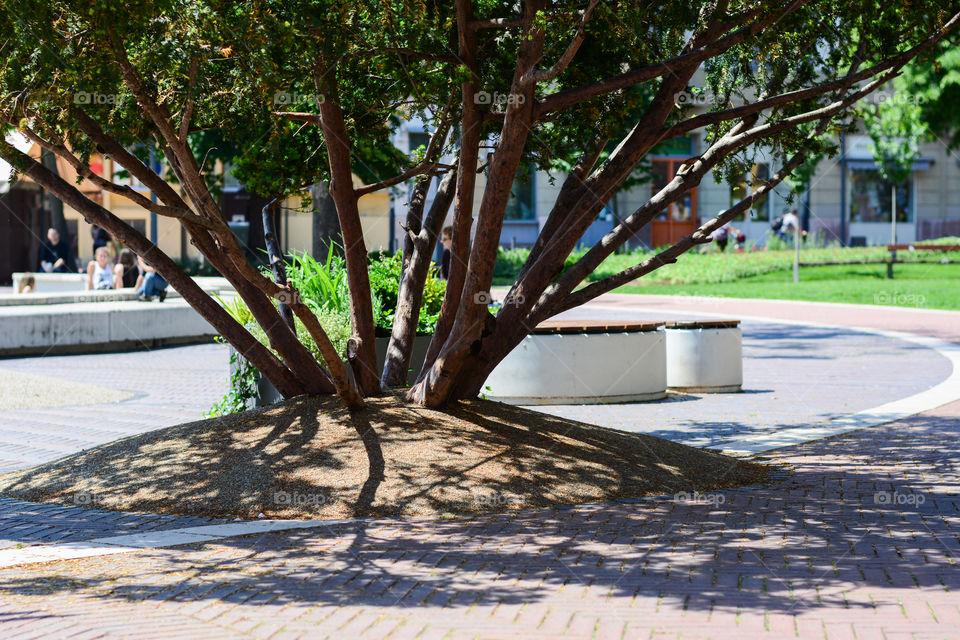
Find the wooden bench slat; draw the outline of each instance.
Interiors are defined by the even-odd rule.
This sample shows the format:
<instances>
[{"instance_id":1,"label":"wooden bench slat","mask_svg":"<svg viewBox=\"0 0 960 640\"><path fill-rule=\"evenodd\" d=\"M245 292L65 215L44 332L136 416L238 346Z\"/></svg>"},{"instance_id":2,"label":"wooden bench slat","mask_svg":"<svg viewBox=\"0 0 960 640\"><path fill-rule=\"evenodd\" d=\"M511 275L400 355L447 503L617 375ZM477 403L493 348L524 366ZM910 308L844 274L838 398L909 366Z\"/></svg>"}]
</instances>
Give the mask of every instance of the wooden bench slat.
<instances>
[{"instance_id":1,"label":"wooden bench slat","mask_svg":"<svg viewBox=\"0 0 960 640\"><path fill-rule=\"evenodd\" d=\"M614 321L594 320L547 320L536 327L531 333L538 335L558 335L616 333L621 333L655 331L665 323L661 322Z\"/></svg>"},{"instance_id":2,"label":"wooden bench slat","mask_svg":"<svg viewBox=\"0 0 960 640\"><path fill-rule=\"evenodd\" d=\"M740 326L740 320L717 320L695 321L674 321L666 322L666 329L700 329L723 328L734 328Z\"/></svg>"}]
</instances>

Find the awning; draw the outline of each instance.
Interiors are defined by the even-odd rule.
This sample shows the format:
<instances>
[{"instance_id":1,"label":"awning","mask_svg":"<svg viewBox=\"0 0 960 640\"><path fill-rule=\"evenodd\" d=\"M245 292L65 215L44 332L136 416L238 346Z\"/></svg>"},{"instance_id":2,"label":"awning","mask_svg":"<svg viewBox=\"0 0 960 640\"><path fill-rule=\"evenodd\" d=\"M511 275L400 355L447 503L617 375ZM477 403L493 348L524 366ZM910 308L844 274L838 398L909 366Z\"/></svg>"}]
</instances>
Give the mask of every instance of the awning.
<instances>
[{"instance_id":1,"label":"awning","mask_svg":"<svg viewBox=\"0 0 960 640\"><path fill-rule=\"evenodd\" d=\"M873 160L861 159L846 159L846 166L851 169L868 170L876 170L879 168ZM924 171L929 170L934 162L933 158L919 158L914 161L912 171Z\"/></svg>"}]
</instances>

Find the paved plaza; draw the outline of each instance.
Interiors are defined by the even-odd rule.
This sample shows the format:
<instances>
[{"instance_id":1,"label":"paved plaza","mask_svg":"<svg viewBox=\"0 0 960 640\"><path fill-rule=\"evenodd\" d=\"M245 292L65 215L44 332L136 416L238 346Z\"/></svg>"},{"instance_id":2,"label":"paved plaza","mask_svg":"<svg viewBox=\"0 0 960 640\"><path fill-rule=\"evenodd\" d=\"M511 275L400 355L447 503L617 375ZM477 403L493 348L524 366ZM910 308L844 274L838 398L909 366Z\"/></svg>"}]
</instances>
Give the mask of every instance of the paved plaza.
<instances>
[{"instance_id":1,"label":"paved plaza","mask_svg":"<svg viewBox=\"0 0 960 640\"><path fill-rule=\"evenodd\" d=\"M960 401L885 424L765 453L783 472L769 485L696 495L466 517L385 519L321 523L311 528L222 538L205 542L0 569L0 637L369 638L784 638L946 638L958 636L960 573ZM932 346L854 328L900 332L960 344L960 314L832 305L606 296L601 305L582 312L595 317L673 317L701 313L744 318L745 394L673 398L667 402L603 407L551 407L546 410L579 419L708 446L722 446L733 439L830 422L949 383L954 365ZM198 417L226 388L226 356L221 345L204 345L135 353L0 361L0 370L22 371L136 392L117 404L0 411L0 458L9 470L122 436ZM0 544L12 551L146 531L161 531L220 523L203 519L116 513L5 500L0 503ZM23 448L22 433L48 433L43 445Z\"/></svg>"}]
</instances>

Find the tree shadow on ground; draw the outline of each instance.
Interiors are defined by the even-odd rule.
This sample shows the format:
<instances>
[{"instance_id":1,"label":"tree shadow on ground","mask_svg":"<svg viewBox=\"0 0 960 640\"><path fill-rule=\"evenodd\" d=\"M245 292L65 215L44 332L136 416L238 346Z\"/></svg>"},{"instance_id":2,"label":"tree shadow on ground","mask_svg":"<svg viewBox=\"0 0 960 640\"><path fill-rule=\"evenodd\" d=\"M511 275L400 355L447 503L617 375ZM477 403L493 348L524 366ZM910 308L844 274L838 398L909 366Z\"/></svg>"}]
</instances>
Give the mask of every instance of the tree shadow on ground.
<instances>
[{"instance_id":1,"label":"tree shadow on ground","mask_svg":"<svg viewBox=\"0 0 960 640\"><path fill-rule=\"evenodd\" d=\"M0 572L0 592L21 596L53 591L92 594L108 599L135 600L168 599L173 588L176 601L273 599L280 603L382 606L403 608L431 605L464 608L529 603L575 597L581 606L610 605L609 598L648 598L694 610L798 614L811 609L833 606L872 613L883 600L883 589L918 588L940 592L960 590L956 538L951 519L960 509L956 420L920 417L782 451L782 459L795 465L795 475L776 485L562 509L528 510L444 519L378 519L321 525L314 529L232 538L193 547L144 551L115 564L113 556L72 563L69 580L50 581L59 571L57 564L20 567Z\"/></svg>"},{"instance_id":2,"label":"tree shadow on ground","mask_svg":"<svg viewBox=\"0 0 960 640\"><path fill-rule=\"evenodd\" d=\"M515 506L538 507L741 485L760 481L767 471L760 466L644 435L626 433L488 401L463 402L443 412L404 405L389 397L369 399L365 410L350 413L333 398L299 398L265 409L159 430L114 442L0 479L0 488L6 496L28 500L76 503L79 495L88 506L118 510L216 517L312 517L335 518L375 515L428 515L442 513L487 512Z\"/></svg>"}]
</instances>

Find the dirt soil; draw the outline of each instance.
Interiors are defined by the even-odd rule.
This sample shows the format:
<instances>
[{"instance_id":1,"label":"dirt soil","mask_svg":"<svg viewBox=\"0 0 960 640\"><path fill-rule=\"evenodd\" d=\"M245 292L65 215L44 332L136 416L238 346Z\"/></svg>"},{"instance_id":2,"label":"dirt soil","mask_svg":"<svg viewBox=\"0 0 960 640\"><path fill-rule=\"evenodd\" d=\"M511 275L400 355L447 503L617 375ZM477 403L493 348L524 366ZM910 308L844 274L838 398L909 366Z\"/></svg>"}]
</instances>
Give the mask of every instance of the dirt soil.
<instances>
[{"instance_id":1,"label":"dirt soil","mask_svg":"<svg viewBox=\"0 0 960 640\"><path fill-rule=\"evenodd\" d=\"M115 510L241 518L338 518L373 515L427 515L544 507L726 488L764 482L770 467L652 437L593 426L485 400L458 403L443 412L402 404L393 396L368 399L367 409L351 414L334 398L295 398L267 408L157 430L90 449L41 466L0 477L0 493L7 497Z\"/></svg>"}]
</instances>

